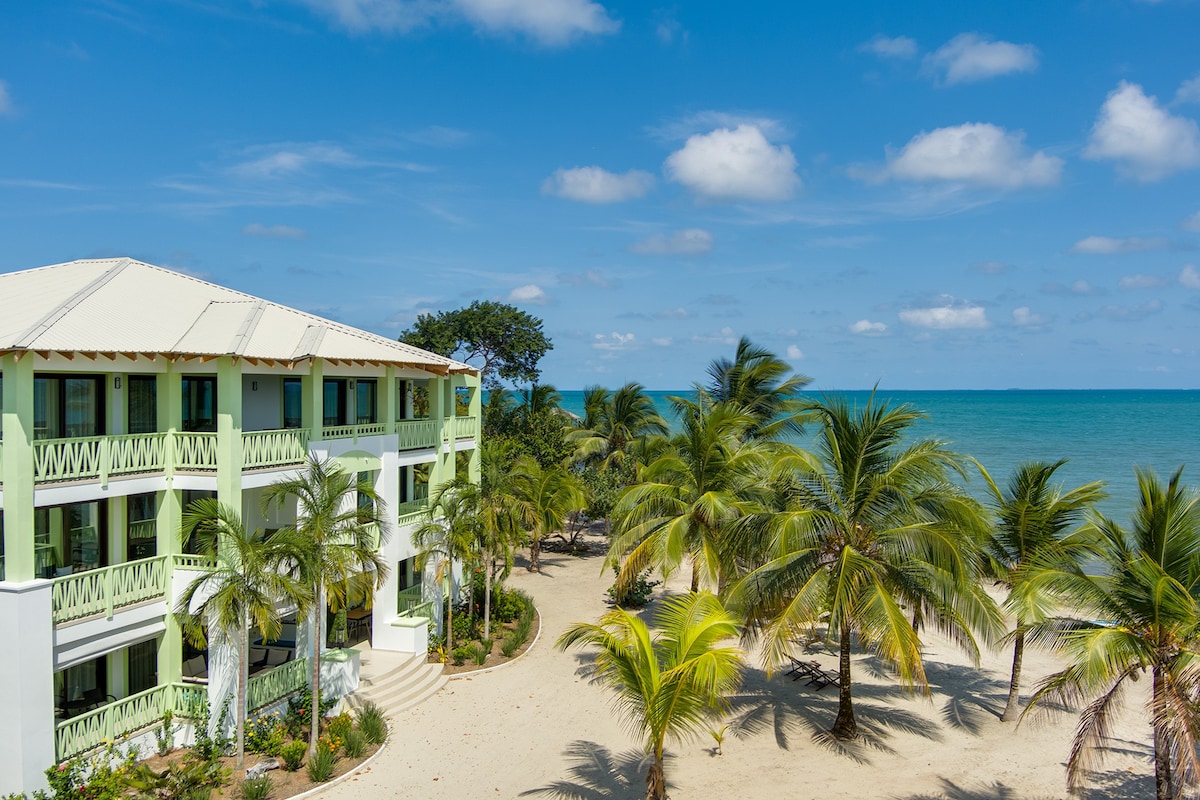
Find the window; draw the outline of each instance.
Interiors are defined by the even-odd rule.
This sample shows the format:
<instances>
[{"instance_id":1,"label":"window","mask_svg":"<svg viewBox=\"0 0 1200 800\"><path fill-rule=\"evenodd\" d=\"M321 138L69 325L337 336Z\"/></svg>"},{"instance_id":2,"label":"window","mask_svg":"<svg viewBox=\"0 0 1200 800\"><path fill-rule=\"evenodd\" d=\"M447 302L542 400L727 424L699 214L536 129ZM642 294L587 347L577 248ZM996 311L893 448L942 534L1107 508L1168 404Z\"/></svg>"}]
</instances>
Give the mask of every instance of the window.
<instances>
[{"instance_id":1,"label":"window","mask_svg":"<svg viewBox=\"0 0 1200 800\"><path fill-rule=\"evenodd\" d=\"M327 427L342 426L347 424L347 381L343 379L325 379L323 386L323 425Z\"/></svg>"},{"instance_id":2,"label":"window","mask_svg":"<svg viewBox=\"0 0 1200 800\"><path fill-rule=\"evenodd\" d=\"M302 382L299 378L285 378L283 384L283 426L285 428L302 428L303 389Z\"/></svg>"},{"instance_id":3,"label":"window","mask_svg":"<svg viewBox=\"0 0 1200 800\"><path fill-rule=\"evenodd\" d=\"M57 711L66 717L74 716L105 703L107 699L107 655L54 673L54 689L58 707Z\"/></svg>"},{"instance_id":4,"label":"window","mask_svg":"<svg viewBox=\"0 0 1200 800\"><path fill-rule=\"evenodd\" d=\"M130 695L153 688L158 685L157 672L157 657L158 643L157 638L131 645L127 650L127 662L128 694Z\"/></svg>"},{"instance_id":5,"label":"window","mask_svg":"<svg viewBox=\"0 0 1200 800\"><path fill-rule=\"evenodd\" d=\"M395 418L397 421L407 419L408 417L408 407L409 381L402 379L397 379L396 394Z\"/></svg>"},{"instance_id":6,"label":"window","mask_svg":"<svg viewBox=\"0 0 1200 800\"><path fill-rule=\"evenodd\" d=\"M215 499L217 495L215 492L207 490L183 490L182 500L184 513L186 513L194 501L201 499ZM188 537L183 546L183 552L189 554L199 554L197 538L194 531L188 532Z\"/></svg>"},{"instance_id":7,"label":"window","mask_svg":"<svg viewBox=\"0 0 1200 800\"><path fill-rule=\"evenodd\" d=\"M104 376L36 375L34 381L34 434L36 439L85 437L104 435Z\"/></svg>"},{"instance_id":8,"label":"window","mask_svg":"<svg viewBox=\"0 0 1200 800\"><path fill-rule=\"evenodd\" d=\"M155 496L152 492L145 494L127 496L127 512L128 526L126 559L131 561L154 557L157 549L157 538L155 512Z\"/></svg>"},{"instance_id":9,"label":"window","mask_svg":"<svg viewBox=\"0 0 1200 800\"><path fill-rule=\"evenodd\" d=\"M364 522L369 521L374 512L374 503L371 497L362 492L357 492L357 508L359 512L359 521ZM373 486L372 472L357 472L357 481L359 485Z\"/></svg>"},{"instance_id":10,"label":"window","mask_svg":"<svg viewBox=\"0 0 1200 800\"><path fill-rule=\"evenodd\" d=\"M91 570L107 565L106 508L107 500L35 509L34 520L35 555L35 570L40 577L51 577Z\"/></svg>"},{"instance_id":11,"label":"window","mask_svg":"<svg viewBox=\"0 0 1200 800\"><path fill-rule=\"evenodd\" d=\"M372 424L376 422L377 394L377 383L373 380L360 380L356 381L356 424Z\"/></svg>"},{"instance_id":12,"label":"window","mask_svg":"<svg viewBox=\"0 0 1200 800\"><path fill-rule=\"evenodd\" d=\"M182 427L185 432L217 432L216 411L216 377L182 377Z\"/></svg>"},{"instance_id":13,"label":"window","mask_svg":"<svg viewBox=\"0 0 1200 800\"><path fill-rule=\"evenodd\" d=\"M127 380L128 386L128 433L133 434L147 434L157 432L157 378L152 375L130 375Z\"/></svg>"}]
</instances>

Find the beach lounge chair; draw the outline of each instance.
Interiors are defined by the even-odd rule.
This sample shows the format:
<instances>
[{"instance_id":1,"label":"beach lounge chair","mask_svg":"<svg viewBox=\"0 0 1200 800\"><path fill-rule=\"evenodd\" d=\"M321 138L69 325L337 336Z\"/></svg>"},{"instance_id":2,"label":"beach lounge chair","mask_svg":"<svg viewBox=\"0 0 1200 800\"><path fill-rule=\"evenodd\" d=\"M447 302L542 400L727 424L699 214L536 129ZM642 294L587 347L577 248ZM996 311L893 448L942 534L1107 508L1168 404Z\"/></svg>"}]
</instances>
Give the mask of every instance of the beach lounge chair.
<instances>
[{"instance_id":1,"label":"beach lounge chair","mask_svg":"<svg viewBox=\"0 0 1200 800\"><path fill-rule=\"evenodd\" d=\"M798 680L804 677L812 678L815 673L820 671L819 664L814 661L805 661L797 659L794 657L789 657L792 665L790 670L786 674L793 677L793 680Z\"/></svg>"},{"instance_id":2,"label":"beach lounge chair","mask_svg":"<svg viewBox=\"0 0 1200 800\"><path fill-rule=\"evenodd\" d=\"M830 672L817 668L806 685L813 686L818 690L828 686L840 687L840 674L837 672Z\"/></svg>"}]
</instances>

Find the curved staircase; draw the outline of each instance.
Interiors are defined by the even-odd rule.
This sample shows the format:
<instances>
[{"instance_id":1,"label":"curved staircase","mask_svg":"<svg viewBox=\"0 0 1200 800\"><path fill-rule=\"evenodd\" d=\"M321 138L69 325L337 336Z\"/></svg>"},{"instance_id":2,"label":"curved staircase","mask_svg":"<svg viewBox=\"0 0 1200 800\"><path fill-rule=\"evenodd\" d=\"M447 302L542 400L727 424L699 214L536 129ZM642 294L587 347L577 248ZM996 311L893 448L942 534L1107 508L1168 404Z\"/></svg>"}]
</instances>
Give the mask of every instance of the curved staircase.
<instances>
[{"instance_id":1,"label":"curved staircase","mask_svg":"<svg viewBox=\"0 0 1200 800\"><path fill-rule=\"evenodd\" d=\"M346 697L351 708L357 709L367 701L374 702L388 718L416 706L435 694L448 681L440 664L429 664L423 654L418 655L369 650L363 650L360 657L360 676L358 689Z\"/></svg>"}]
</instances>

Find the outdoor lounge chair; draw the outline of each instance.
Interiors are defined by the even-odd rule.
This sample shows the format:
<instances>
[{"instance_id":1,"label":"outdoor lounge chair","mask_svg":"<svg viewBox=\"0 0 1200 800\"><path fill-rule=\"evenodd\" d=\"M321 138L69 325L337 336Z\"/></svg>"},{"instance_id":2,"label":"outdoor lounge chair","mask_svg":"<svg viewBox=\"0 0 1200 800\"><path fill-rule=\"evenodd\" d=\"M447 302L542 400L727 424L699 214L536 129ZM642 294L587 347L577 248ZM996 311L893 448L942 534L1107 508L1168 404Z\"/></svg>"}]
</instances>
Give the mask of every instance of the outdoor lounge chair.
<instances>
[{"instance_id":1,"label":"outdoor lounge chair","mask_svg":"<svg viewBox=\"0 0 1200 800\"><path fill-rule=\"evenodd\" d=\"M806 677L810 678L820 671L819 664L814 661L803 661L789 656L792 665L790 670L786 674L792 676L794 681Z\"/></svg>"},{"instance_id":2,"label":"outdoor lounge chair","mask_svg":"<svg viewBox=\"0 0 1200 800\"><path fill-rule=\"evenodd\" d=\"M840 687L840 674L837 672L830 672L818 668L813 673L810 679L806 685L813 686L818 690L831 685L836 687Z\"/></svg>"}]
</instances>

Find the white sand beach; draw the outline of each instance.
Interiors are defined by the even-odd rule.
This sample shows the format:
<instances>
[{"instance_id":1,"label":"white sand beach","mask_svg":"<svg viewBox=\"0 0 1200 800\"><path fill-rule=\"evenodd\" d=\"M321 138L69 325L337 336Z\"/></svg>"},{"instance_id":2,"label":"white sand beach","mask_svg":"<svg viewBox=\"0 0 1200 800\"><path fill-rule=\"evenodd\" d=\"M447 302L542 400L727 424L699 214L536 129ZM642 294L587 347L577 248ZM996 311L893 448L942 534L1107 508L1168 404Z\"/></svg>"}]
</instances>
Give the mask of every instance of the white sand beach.
<instances>
[{"instance_id":1,"label":"white sand beach","mask_svg":"<svg viewBox=\"0 0 1200 800\"><path fill-rule=\"evenodd\" d=\"M1067 797L1064 766L1077 716L1069 712L1016 726L999 720L1007 690L1010 650L986 652L979 669L944 640L930 635L925 656L931 696L908 696L871 656L858 654L854 666L855 709L862 737L851 744L833 743L824 732L832 725L838 700L834 687L817 690L780 673L768 679L752 653L741 693L734 699L722 756L713 755L713 739L668 744L667 777L674 800L713 800L736 797L788 800L871 798L894 800L1041 800ZM508 583L534 596L543 619L539 642L519 661L492 672L456 678L431 699L393 720L394 734L386 753L358 776L327 791L326 798L400 797L415 798L637 798L643 796L642 746L611 710L612 693L578 675L582 653L555 651L554 640L571 622L596 620L603 611L611 575L601 575L600 558L543 553L543 574L530 574L519 566ZM1091 796L1130 800L1154 795L1148 724L1143 709L1147 680L1130 693L1110 751L1095 779ZM1026 654L1023 697L1036 680L1056 669L1053 656L1033 649ZM810 656L827 669L835 669L836 655L826 651Z\"/></svg>"}]
</instances>

